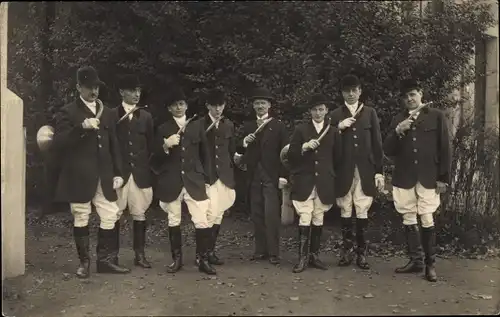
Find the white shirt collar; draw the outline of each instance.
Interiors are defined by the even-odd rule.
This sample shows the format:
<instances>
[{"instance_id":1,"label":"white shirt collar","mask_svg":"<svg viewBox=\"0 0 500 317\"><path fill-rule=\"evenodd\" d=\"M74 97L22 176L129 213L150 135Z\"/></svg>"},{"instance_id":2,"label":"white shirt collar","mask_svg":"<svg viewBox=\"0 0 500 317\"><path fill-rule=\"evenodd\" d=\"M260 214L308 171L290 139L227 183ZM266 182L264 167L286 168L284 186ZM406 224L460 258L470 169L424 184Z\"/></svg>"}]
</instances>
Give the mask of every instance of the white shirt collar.
<instances>
[{"instance_id":1,"label":"white shirt collar","mask_svg":"<svg viewBox=\"0 0 500 317\"><path fill-rule=\"evenodd\" d=\"M268 118L269 116L267 112L266 114L261 117L260 118L257 114L257 120L261 119L264 120Z\"/></svg>"},{"instance_id":2,"label":"white shirt collar","mask_svg":"<svg viewBox=\"0 0 500 317\"><path fill-rule=\"evenodd\" d=\"M94 102L89 102L84 99L83 98L80 94L80 98L85 105L91 110L94 115L96 114L96 104L95 100Z\"/></svg>"},{"instance_id":3,"label":"white shirt collar","mask_svg":"<svg viewBox=\"0 0 500 317\"><path fill-rule=\"evenodd\" d=\"M359 101L357 101L357 102L351 105L347 104L347 102L345 102L346 107L348 108L352 116L353 115L354 115L358 107L359 103Z\"/></svg>"},{"instance_id":4,"label":"white shirt collar","mask_svg":"<svg viewBox=\"0 0 500 317\"><path fill-rule=\"evenodd\" d=\"M131 105L124 102L122 102L122 107L124 108L125 112L127 112L134 108L137 105ZM128 116L130 120L133 118L133 114L129 114L129 116Z\"/></svg>"},{"instance_id":5,"label":"white shirt collar","mask_svg":"<svg viewBox=\"0 0 500 317\"><path fill-rule=\"evenodd\" d=\"M319 134L322 129L323 129L324 125L324 119L322 122L318 123L316 121L312 120L314 126L318 134Z\"/></svg>"},{"instance_id":6,"label":"white shirt collar","mask_svg":"<svg viewBox=\"0 0 500 317\"><path fill-rule=\"evenodd\" d=\"M209 112L208 114L209 116L212 121L213 122L217 121L216 120ZM220 121L216 123L215 126L217 128L218 128Z\"/></svg>"},{"instance_id":7,"label":"white shirt collar","mask_svg":"<svg viewBox=\"0 0 500 317\"><path fill-rule=\"evenodd\" d=\"M179 118L175 117L175 116L173 117L175 121L179 127L180 128L181 128L185 125L186 121L186 115L183 116Z\"/></svg>"}]
</instances>

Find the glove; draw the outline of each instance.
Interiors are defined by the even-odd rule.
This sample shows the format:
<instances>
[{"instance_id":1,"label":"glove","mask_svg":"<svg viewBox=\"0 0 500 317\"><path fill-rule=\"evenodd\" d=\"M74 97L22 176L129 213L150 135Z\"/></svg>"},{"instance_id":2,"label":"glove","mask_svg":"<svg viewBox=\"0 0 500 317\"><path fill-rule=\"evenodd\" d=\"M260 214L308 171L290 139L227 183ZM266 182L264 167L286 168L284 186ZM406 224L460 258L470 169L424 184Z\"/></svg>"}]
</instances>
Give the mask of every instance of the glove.
<instances>
[{"instance_id":1,"label":"glove","mask_svg":"<svg viewBox=\"0 0 500 317\"><path fill-rule=\"evenodd\" d=\"M83 129L90 130L94 129L95 130L99 129L100 120L95 118L86 118L82 123L82 125Z\"/></svg>"},{"instance_id":2,"label":"glove","mask_svg":"<svg viewBox=\"0 0 500 317\"><path fill-rule=\"evenodd\" d=\"M315 150L319 145L320 144L318 140L313 139L303 144L302 149L303 153L304 152L308 150Z\"/></svg>"},{"instance_id":3,"label":"glove","mask_svg":"<svg viewBox=\"0 0 500 317\"><path fill-rule=\"evenodd\" d=\"M443 182L437 181L436 193L437 192L439 194L445 193L447 190L448 184L447 184Z\"/></svg>"},{"instance_id":4,"label":"glove","mask_svg":"<svg viewBox=\"0 0 500 317\"><path fill-rule=\"evenodd\" d=\"M341 130L343 130L353 125L356 121L357 120L351 117L345 119L339 123L338 128Z\"/></svg>"},{"instance_id":5,"label":"glove","mask_svg":"<svg viewBox=\"0 0 500 317\"><path fill-rule=\"evenodd\" d=\"M113 178L113 189L115 189L115 190L122 187L124 182L123 178L118 176Z\"/></svg>"},{"instance_id":6,"label":"glove","mask_svg":"<svg viewBox=\"0 0 500 317\"><path fill-rule=\"evenodd\" d=\"M177 134L173 134L169 138L165 139L164 137L164 144L166 144L167 148L170 148L179 144L180 142L180 136Z\"/></svg>"},{"instance_id":7,"label":"glove","mask_svg":"<svg viewBox=\"0 0 500 317\"><path fill-rule=\"evenodd\" d=\"M385 179L383 175L381 174L376 174L375 177L375 184L379 192L384 192L385 184Z\"/></svg>"},{"instance_id":8,"label":"glove","mask_svg":"<svg viewBox=\"0 0 500 317\"><path fill-rule=\"evenodd\" d=\"M410 129L411 125L413 122L414 121L410 119L406 119L398 124L396 128L396 132L398 135L402 135L403 134L408 130Z\"/></svg>"},{"instance_id":9,"label":"glove","mask_svg":"<svg viewBox=\"0 0 500 317\"><path fill-rule=\"evenodd\" d=\"M248 146L248 144L252 143L256 138L255 134L252 133L248 135L244 138L243 142L243 146L246 147Z\"/></svg>"},{"instance_id":10,"label":"glove","mask_svg":"<svg viewBox=\"0 0 500 317\"><path fill-rule=\"evenodd\" d=\"M279 178L279 189L283 189L288 183L288 181L284 178Z\"/></svg>"}]
</instances>

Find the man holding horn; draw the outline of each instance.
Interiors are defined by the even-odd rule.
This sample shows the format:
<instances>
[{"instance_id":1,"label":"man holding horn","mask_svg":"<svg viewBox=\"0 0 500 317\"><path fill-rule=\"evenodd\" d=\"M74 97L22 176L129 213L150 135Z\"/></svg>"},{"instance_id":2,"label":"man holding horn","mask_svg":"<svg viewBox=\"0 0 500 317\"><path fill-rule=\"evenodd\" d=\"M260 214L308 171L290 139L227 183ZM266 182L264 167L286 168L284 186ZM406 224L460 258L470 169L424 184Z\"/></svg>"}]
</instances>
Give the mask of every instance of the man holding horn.
<instances>
[{"instance_id":1,"label":"man holding horn","mask_svg":"<svg viewBox=\"0 0 500 317\"><path fill-rule=\"evenodd\" d=\"M288 142L287 130L283 122L269 116L269 110L274 99L270 91L264 88L256 88L250 98L257 117L244 123L244 137L241 148L245 150L242 157L237 156L235 160L236 164L246 164L249 181L249 195L251 214L254 225L254 232L255 252L252 260L258 260L269 259L270 263L276 265L280 263L279 253L281 216L280 199L280 193L279 188L287 183L285 178L286 172L280 160L280 151Z\"/></svg>"},{"instance_id":2,"label":"man holding horn","mask_svg":"<svg viewBox=\"0 0 500 317\"><path fill-rule=\"evenodd\" d=\"M152 268L145 256L146 226L146 219L145 214L151 203L153 194L152 187L152 176L148 161L153 148L154 139L153 130L153 122L151 114L138 105L142 90L138 77L133 75L125 75L120 78L118 88L123 102L117 107L113 109L117 133L121 154L123 160L124 186L118 189L118 204L120 211L118 215L118 220L115 225L117 234L119 235L120 223L120 217L127 207L133 219L133 247L135 255L134 265L146 268Z\"/></svg>"},{"instance_id":3,"label":"man holding horn","mask_svg":"<svg viewBox=\"0 0 500 317\"><path fill-rule=\"evenodd\" d=\"M180 270L182 266L181 215L181 203L185 202L195 227L197 249L200 255L198 271L213 275L217 273L208 261L208 254L211 247L212 233L207 217L207 211L210 203L206 192L210 183L209 176L211 172L210 155L205 130L200 121L193 121L196 116L186 119L186 111L188 107L184 93L179 89L173 89L167 99L166 104L171 115L156 131L155 149L152 159L152 163L157 174L157 186L154 191L160 202L160 206L168 215L169 236L173 262L167 269L167 273L174 273Z\"/></svg>"},{"instance_id":4,"label":"man holding horn","mask_svg":"<svg viewBox=\"0 0 500 317\"><path fill-rule=\"evenodd\" d=\"M312 119L296 127L291 139L288 155L288 159L290 167L291 198L296 211L300 217L299 224L299 262L293 269L293 273L299 273L305 270L309 265L322 270L327 270L326 266L319 258L319 252L324 213L330 209L335 202L334 187L334 157L336 153L334 149L335 141L338 135L336 127L330 126L329 120L325 120L325 116L328 112L326 97L320 94L310 96L308 106Z\"/></svg>"},{"instance_id":5,"label":"man holding horn","mask_svg":"<svg viewBox=\"0 0 500 317\"><path fill-rule=\"evenodd\" d=\"M209 177L209 186L207 193L210 200L210 204L207 214L207 219L212 232L208 256L209 263L215 265L221 265L225 263L216 255L215 247L224 214L234 203L236 195L235 192L235 184L233 168L233 159L235 152L234 126L231 120L223 116L223 112L225 107L225 96L222 90L214 89L207 93L203 99L208 112L200 121L207 136L211 167ZM197 250L197 261L199 261L199 250Z\"/></svg>"},{"instance_id":6,"label":"man holding horn","mask_svg":"<svg viewBox=\"0 0 500 317\"><path fill-rule=\"evenodd\" d=\"M354 204L356 216L356 239L357 245L356 252L357 256L356 263L361 269L369 269L370 267L366 259L367 247L365 235L368 224L368 212L378 191L382 191L384 187L382 142L378 117L374 108L364 105L359 100L362 92L360 80L355 75L346 75L341 82L341 91L345 104L331 112L332 123L338 128L340 137L338 144L342 156L336 165L337 176L335 188L337 197L337 204L341 210L341 229L343 241L343 246L339 266L347 266L351 264L353 259L352 255L354 247L353 234L352 210Z\"/></svg>"},{"instance_id":7,"label":"man holding horn","mask_svg":"<svg viewBox=\"0 0 500 317\"><path fill-rule=\"evenodd\" d=\"M110 109L104 106L98 97L100 87L103 83L99 78L96 70L92 67L81 67L77 73L77 88L80 96L71 103L63 107L57 116L53 144L54 149L60 153L61 167L56 192L56 201L69 202L74 219L73 231L80 262L76 275L81 278L87 278L90 273L89 232L88 223L93 203L100 219L97 248L97 273L128 273L129 269L118 265L114 260L117 256L119 247L117 229L115 225L119 211L117 204L117 194L115 190L123 185L122 172L122 163L116 134L114 117Z\"/></svg>"},{"instance_id":8,"label":"man holding horn","mask_svg":"<svg viewBox=\"0 0 500 317\"><path fill-rule=\"evenodd\" d=\"M437 281L437 276L434 265L436 237L433 214L440 205L440 194L446 192L450 180L451 158L451 145L447 121L445 115L441 110L430 108L428 104L422 104L422 98L423 94L421 85L415 80L410 79L402 82L400 90L406 109L397 115L392 122L390 131L384 143L385 154L395 160L395 167L392 179L394 204L396 209L402 216L406 234L409 262L404 266L396 269L396 273L418 273L423 271L424 265L422 250L422 242L425 255L425 275L427 280L433 282ZM421 220L422 232L422 240L420 236L417 214Z\"/></svg>"}]
</instances>

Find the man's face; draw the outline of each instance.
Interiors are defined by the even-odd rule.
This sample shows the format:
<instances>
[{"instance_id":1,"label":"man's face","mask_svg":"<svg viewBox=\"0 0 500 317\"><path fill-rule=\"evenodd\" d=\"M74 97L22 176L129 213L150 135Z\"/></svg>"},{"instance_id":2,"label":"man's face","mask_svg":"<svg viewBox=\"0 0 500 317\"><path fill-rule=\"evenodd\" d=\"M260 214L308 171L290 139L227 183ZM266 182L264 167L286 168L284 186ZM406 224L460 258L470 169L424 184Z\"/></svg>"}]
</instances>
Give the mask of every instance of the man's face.
<instances>
[{"instance_id":1,"label":"man's face","mask_svg":"<svg viewBox=\"0 0 500 317\"><path fill-rule=\"evenodd\" d=\"M218 104L214 105L208 104L206 105L210 115L214 118L217 119L221 116L223 112L225 107L225 103L221 104Z\"/></svg>"},{"instance_id":2,"label":"man's face","mask_svg":"<svg viewBox=\"0 0 500 317\"><path fill-rule=\"evenodd\" d=\"M314 121L318 123L322 122L324 120L326 113L327 115L328 110L326 106L326 105L323 104L312 107L310 110L311 116L313 120Z\"/></svg>"},{"instance_id":3,"label":"man's face","mask_svg":"<svg viewBox=\"0 0 500 317\"><path fill-rule=\"evenodd\" d=\"M97 85L90 87L85 86L81 84L77 84L77 89L80 95L85 101L89 102L93 102L98 98L99 92L99 86Z\"/></svg>"},{"instance_id":4,"label":"man's face","mask_svg":"<svg viewBox=\"0 0 500 317\"><path fill-rule=\"evenodd\" d=\"M184 116L188 107L186 101L182 100L172 103L168 108L169 112L171 112L174 117L179 118Z\"/></svg>"},{"instance_id":5,"label":"man's face","mask_svg":"<svg viewBox=\"0 0 500 317\"><path fill-rule=\"evenodd\" d=\"M271 103L267 100L261 99L257 99L253 101L253 106L256 113L259 117L261 117L268 113L269 110L271 106Z\"/></svg>"},{"instance_id":6,"label":"man's face","mask_svg":"<svg viewBox=\"0 0 500 317\"><path fill-rule=\"evenodd\" d=\"M421 104L423 94L421 90L417 89L412 89L403 95L403 100L405 104L406 108L410 110L415 109Z\"/></svg>"},{"instance_id":7,"label":"man's face","mask_svg":"<svg viewBox=\"0 0 500 317\"><path fill-rule=\"evenodd\" d=\"M122 96L122 100L127 104L131 105L135 105L139 102L141 94L142 91L140 87L138 87L134 89L120 89L120 95Z\"/></svg>"},{"instance_id":8,"label":"man's face","mask_svg":"<svg viewBox=\"0 0 500 317\"><path fill-rule=\"evenodd\" d=\"M359 86L356 86L352 87L346 87L342 89L342 95L345 102L350 105L354 104L359 101L360 96L362 92L361 87Z\"/></svg>"}]
</instances>

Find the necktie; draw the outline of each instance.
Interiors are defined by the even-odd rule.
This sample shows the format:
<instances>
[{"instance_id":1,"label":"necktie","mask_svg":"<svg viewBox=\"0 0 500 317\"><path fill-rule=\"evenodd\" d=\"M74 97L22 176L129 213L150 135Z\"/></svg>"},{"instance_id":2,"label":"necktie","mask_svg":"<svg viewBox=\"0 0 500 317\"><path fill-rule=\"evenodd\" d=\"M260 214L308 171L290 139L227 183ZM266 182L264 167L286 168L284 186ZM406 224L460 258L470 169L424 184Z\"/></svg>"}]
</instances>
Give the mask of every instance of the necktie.
<instances>
[{"instance_id":1,"label":"necktie","mask_svg":"<svg viewBox=\"0 0 500 317\"><path fill-rule=\"evenodd\" d=\"M264 123L264 119L259 118L258 120L257 118L257 123L258 127L262 125Z\"/></svg>"}]
</instances>

